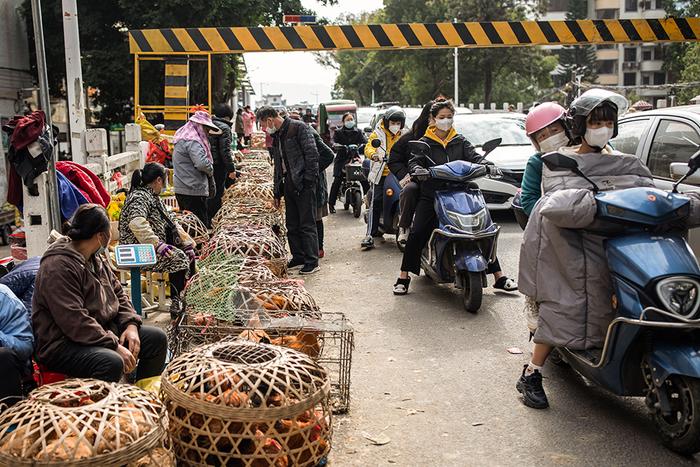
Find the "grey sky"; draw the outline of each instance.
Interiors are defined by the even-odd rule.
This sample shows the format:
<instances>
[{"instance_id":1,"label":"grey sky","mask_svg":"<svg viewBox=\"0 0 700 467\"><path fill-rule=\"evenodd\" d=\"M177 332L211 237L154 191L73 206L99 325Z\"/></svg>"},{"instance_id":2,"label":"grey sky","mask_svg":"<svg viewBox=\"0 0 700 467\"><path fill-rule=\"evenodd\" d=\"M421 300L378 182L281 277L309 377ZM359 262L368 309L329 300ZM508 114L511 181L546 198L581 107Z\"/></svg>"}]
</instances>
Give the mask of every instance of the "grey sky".
<instances>
[{"instance_id":1,"label":"grey sky","mask_svg":"<svg viewBox=\"0 0 700 467\"><path fill-rule=\"evenodd\" d=\"M266 94L272 93L276 94L283 93L289 106L307 99L310 103L322 102L330 98L330 92L337 76L335 71L318 65L312 53L298 52L279 53L269 52L267 53L244 54L252 84L258 97L262 92ZM321 16L334 20L340 15L347 13L357 14L366 11L373 11L383 6L382 0L339 0L336 5L323 7L315 0L302 0L302 4L307 8L313 9Z\"/></svg>"}]
</instances>

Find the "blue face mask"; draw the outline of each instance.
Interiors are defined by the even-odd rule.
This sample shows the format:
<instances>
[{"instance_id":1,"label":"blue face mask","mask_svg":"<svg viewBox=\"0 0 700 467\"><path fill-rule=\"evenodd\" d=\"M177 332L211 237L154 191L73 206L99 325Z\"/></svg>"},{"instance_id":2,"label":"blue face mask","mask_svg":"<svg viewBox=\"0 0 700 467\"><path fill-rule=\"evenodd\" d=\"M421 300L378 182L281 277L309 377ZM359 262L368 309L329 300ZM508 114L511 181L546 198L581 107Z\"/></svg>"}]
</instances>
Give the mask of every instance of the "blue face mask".
<instances>
[{"instance_id":1,"label":"blue face mask","mask_svg":"<svg viewBox=\"0 0 700 467\"><path fill-rule=\"evenodd\" d=\"M354 120L351 120L344 122L344 125L346 129L353 129L355 126L356 125Z\"/></svg>"},{"instance_id":2,"label":"blue face mask","mask_svg":"<svg viewBox=\"0 0 700 467\"><path fill-rule=\"evenodd\" d=\"M106 250L106 246L103 246L101 240L100 241L100 248L96 251L94 255L97 256L102 255Z\"/></svg>"}]
</instances>

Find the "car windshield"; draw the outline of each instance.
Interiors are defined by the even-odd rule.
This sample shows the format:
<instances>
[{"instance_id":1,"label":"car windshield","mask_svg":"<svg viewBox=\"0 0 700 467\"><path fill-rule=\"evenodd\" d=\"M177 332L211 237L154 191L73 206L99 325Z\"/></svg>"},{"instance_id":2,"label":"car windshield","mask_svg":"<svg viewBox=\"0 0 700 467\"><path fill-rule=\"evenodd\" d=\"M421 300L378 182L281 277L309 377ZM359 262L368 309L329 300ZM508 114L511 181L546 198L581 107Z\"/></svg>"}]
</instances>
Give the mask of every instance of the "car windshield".
<instances>
[{"instance_id":1,"label":"car windshield","mask_svg":"<svg viewBox=\"0 0 700 467\"><path fill-rule=\"evenodd\" d=\"M475 146L481 146L486 142L498 138L502 138L501 146L509 146L532 145L525 132L524 125L524 118L508 116L497 116L481 114L462 115L458 114L455 118L454 126L458 133L462 134L467 140Z\"/></svg>"},{"instance_id":2,"label":"car windshield","mask_svg":"<svg viewBox=\"0 0 700 467\"><path fill-rule=\"evenodd\" d=\"M371 121L373 116L375 112L375 109L371 108L360 108L362 109L358 109L357 116L357 118L358 122L367 123Z\"/></svg>"}]
</instances>

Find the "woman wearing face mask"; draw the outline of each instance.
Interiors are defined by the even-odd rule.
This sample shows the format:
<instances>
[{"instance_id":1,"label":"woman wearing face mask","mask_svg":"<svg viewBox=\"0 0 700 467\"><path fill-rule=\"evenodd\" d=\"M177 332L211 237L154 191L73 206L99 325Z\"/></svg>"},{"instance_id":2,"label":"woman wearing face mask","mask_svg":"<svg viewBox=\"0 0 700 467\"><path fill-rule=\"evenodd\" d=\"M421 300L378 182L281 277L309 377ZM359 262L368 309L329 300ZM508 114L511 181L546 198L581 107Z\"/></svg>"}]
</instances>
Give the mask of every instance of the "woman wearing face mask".
<instances>
[{"instance_id":1,"label":"woman wearing face mask","mask_svg":"<svg viewBox=\"0 0 700 467\"><path fill-rule=\"evenodd\" d=\"M170 311L172 319L176 319L181 311L180 294L184 289L188 276L194 271L195 259L195 242L186 234L166 208L159 195L165 186L166 170L160 163L147 163L142 170L133 171L130 190L121 213L119 222L120 242L126 244L151 244L155 247L158 261L151 269L156 272L169 274L171 289L171 302Z\"/></svg>"},{"instance_id":2,"label":"woman wearing face mask","mask_svg":"<svg viewBox=\"0 0 700 467\"><path fill-rule=\"evenodd\" d=\"M452 101L437 101L431 108L431 115L435 125L429 125L424 137L420 140L429 144L431 149L429 158L414 158L410 161L409 166L412 173L417 167L427 168L458 160L473 162L481 161L482 157L466 139L453 128L455 109ZM429 240L432 230L436 227L437 219L434 207L435 190L439 187L432 179L420 183L420 196L416 209L412 228L407 240L399 277L393 289L394 295L407 295L410 282L409 273L420 275L420 257L423 249ZM502 290L511 291L517 290L517 284L502 273L498 259L489 266L488 273L493 274L496 281L494 287Z\"/></svg>"},{"instance_id":3,"label":"woman wearing face mask","mask_svg":"<svg viewBox=\"0 0 700 467\"><path fill-rule=\"evenodd\" d=\"M406 117L405 113L398 105L388 108L374 130L371 134L365 147L364 154L366 158L370 159L375 163L381 163L390 153L393 146L408 130L404 128ZM372 211L368 225L367 235L360 245L366 250L374 248L374 237L382 237L379 227L383 205L384 181L390 171L386 163L379 182L373 186L372 197ZM379 148L374 148L371 143L376 139L381 143Z\"/></svg>"},{"instance_id":4,"label":"woman wearing face mask","mask_svg":"<svg viewBox=\"0 0 700 467\"><path fill-rule=\"evenodd\" d=\"M335 206L341 185L344 178L343 170L346 164L350 162L347 155L347 149L343 146L354 145L360 147L366 144L367 140L363 132L357 128L355 119L353 114L348 112L343 115L342 120L342 126L334 131L332 148L336 145L342 146L337 148L333 169L333 175L334 179L331 188L329 196L329 209L330 213L335 213Z\"/></svg>"},{"instance_id":5,"label":"woman wearing face mask","mask_svg":"<svg viewBox=\"0 0 700 467\"><path fill-rule=\"evenodd\" d=\"M603 347L606 331L615 314L611 305L612 289L603 244L605 237L584 230L595 221L596 205L591 185L588 181L566 169L550 170L545 164L542 169L542 197L535 205L526 228L521 249L519 279L521 292L535 301L539 310L534 337L535 345L530 363L525 366L516 387L523 397L523 403L532 408L543 409L549 406L542 384L542 367L554 347L565 347L572 350L589 350ZM602 191L654 185L651 173L637 157L614 152L609 149L608 143L617 133L619 115L624 113L628 105L625 97L600 89L591 89L572 102L568 115L572 137L581 142L580 146L562 147L555 151L576 160L579 169L598 185Z\"/></svg>"},{"instance_id":6,"label":"woman wearing face mask","mask_svg":"<svg viewBox=\"0 0 700 467\"><path fill-rule=\"evenodd\" d=\"M94 378L117 383L122 376L136 370L136 380L161 375L167 353L167 337L160 328L142 325L142 320L135 312L127 295L101 253L110 243L110 221L104 208L93 204L85 204L78 208L70 222L66 234L49 247L43 256L36 279L33 301L32 320L35 339L35 354L38 361L51 371L65 374L70 377Z\"/></svg>"},{"instance_id":7,"label":"woman wearing face mask","mask_svg":"<svg viewBox=\"0 0 700 467\"><path fill-rule=\"evenodd\" d=\"M566 109L554 102L547 102L536 107L528 113L526 120L526 131L538 152L528 159L521 186L522 191L521 200L523 209L528 216L541 196L542 163L541 156L571 144L571 138L566 122Z\"/></svg>"}]
</instances>

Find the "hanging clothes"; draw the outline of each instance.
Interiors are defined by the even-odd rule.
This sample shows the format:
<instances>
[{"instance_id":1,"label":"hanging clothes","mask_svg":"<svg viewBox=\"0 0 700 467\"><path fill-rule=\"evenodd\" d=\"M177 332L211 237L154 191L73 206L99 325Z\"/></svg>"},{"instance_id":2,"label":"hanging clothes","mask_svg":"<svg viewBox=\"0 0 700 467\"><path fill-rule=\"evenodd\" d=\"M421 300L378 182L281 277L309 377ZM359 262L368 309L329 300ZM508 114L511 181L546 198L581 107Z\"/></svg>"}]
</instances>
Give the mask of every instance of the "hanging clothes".
<instances>
[{"instance_id":1,"label":"hanging clothes","mask_svg":"<svg viewBox=\"0 0 700 467\"><path fill-rule=\"evenodd\" d=\"M61 173L86 195L89 202L101 205L106 208L111 200L111 197L103 185L101 181L93 172L81 165L71 161L60 161L56 163L56 170Z\"/></svg>"}]
</instances>

